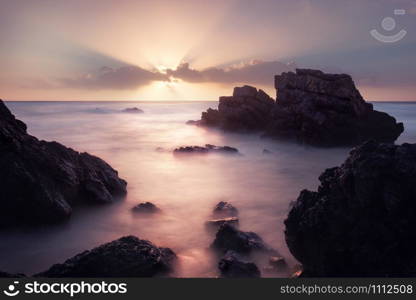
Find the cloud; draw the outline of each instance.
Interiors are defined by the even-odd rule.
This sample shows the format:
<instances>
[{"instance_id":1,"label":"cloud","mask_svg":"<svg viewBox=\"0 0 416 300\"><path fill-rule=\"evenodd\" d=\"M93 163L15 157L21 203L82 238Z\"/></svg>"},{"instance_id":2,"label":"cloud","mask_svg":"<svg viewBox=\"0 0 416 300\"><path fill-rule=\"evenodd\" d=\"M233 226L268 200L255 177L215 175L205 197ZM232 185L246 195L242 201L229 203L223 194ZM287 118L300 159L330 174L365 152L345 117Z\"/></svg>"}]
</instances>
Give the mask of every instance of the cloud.
<instances>
[{"instance_id":1,"label":"cloud","mask_svg":"<svg viewBox=\"0 0 416 300\"><path fill-rule=\"evenodd\" d=\"M266 61L254 60L247 63L242 63L223 68L216 68L214 67L201 70L192 69L188 63L181 63L175 70L169 69L167 71L167 75L189 82L199 83L203 82L224 83L238 83L261 84L272 85L274 76L283 72L293 71L295 68L295 64L287 64L276 61Z\"/></svg>"},{"instance_id":2,"label":"cloud","mask_svg":"<svg viewBox=\"0 0 416 300\"><path fill-rule=\"evenodd\" d=\"M107 89L122 90L135 89L138 87L149 84L153 81L165 81L169 80L166 74L160 73L161 72L147 70L137 66L124 66L116 69L104 66L100 68L97 72L87 74L73 78L62 78L58 80L63 87L85 89Z\"/></svg>"}]
</instances>

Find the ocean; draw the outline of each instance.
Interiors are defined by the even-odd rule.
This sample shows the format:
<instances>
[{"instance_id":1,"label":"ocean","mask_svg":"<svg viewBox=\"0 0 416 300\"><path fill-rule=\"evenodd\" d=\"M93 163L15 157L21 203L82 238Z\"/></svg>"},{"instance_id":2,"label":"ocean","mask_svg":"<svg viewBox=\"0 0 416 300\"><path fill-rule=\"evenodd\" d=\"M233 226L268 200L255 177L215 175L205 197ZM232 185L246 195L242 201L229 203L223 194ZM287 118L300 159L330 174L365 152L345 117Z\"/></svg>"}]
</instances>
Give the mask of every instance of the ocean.
<instances>
[{"instance_id":1,"label":"ocean","mask_svg":"<svg viewBox=\"0 0 416 300\"><path fill-rule=\"evenodd\" d=\"M7 106L16 116L27 124L29 133L41 139L59 142L80 152L86 151L107 161L128 183L128 194L125 200L109 205L81 208L76 210L68 223L51 226L0 231L0 270L14 273L21 272L29 275L49 268L52 264L59 263L82 251L130 234L152 241L156 245L172 248L179 257L178 266L173 276L184 277L218 277L217 259L208 249L216 234L206 229L205 222L210 219L213 207L220 201L228 201L238 208L240 213L240 230L257 232L269 245L278 250L292 267L297 262L290 254L285 244L283 222L293 201L302 189L317 189L318 177L324 169L341 164L349 153L349 148L323 149L261 138L254 134L234 134L184 124L188 120L199 120L201 112L210 107L215 108L218 102L162 102L7 102ZM378 102L373 104L377 110L388 112L405 124L405 130L396 143L416 143L416 104L400 102ZM204 145L208 143L220 146L226 145L238 148L242 155L234 156L213 154L200 156L175 156L169 151L183 145ZM147 216L134 214L131 209L135 204L151 201L164 211L159 215ZM126 113L120 112L127 107L137 107L144 110L143 114ZM277 276L286 277L289 273L283 272ZM272 154L263 154L264 149L270 150ZM159 146L167 151L155 151Z\"/></svg>"}]
</instances>

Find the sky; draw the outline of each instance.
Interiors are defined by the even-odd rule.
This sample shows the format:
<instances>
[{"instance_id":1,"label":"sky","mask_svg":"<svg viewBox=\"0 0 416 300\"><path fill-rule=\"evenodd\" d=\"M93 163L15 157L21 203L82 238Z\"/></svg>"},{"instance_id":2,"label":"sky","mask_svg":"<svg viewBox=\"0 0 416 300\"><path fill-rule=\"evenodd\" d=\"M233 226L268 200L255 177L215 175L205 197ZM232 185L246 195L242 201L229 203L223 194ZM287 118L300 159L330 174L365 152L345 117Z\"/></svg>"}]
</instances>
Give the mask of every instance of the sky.
<instances>
[{"instance_id":1,"label":"sky","mask_svg":"<svg viewBox=\"0 0 416 300\"><path fill-rule=\"evenodd\" d=\"M365 99L376 101L416 101L416 0L157 0L0 0L0 98L10 100L217 100L219 96L231 94L234 86L246 84L261 88L275 98L274 75L300 68L312 68L334 73L347 73L351 75ZM398 42L388 43L377 40L369 33L373 29L385 36L393 36L405 29L406 35ZM394 14L394 9L403 9L405 14Z\"/></svg>"}]
</instances>

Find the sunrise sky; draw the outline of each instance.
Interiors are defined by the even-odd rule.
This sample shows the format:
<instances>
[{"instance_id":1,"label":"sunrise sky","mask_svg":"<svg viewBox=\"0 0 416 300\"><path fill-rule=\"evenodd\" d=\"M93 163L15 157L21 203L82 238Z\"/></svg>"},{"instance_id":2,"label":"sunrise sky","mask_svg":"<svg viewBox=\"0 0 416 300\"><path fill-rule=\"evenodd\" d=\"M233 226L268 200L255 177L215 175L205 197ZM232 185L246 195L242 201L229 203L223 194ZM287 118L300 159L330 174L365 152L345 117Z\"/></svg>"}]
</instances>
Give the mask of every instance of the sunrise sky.
<instances>
[{"instance_id":1,"label":"sunrise sky","mask_svg":"<svg viewBox=\"0 0 416 300\"><path fill-rule=\"evenodd\" d=\"M273 75L299 67L319 68L325 71L348 73L352 75L365 98L369 100L416 100L416 0L258 0L164 0L143 1L137 0L0 0L0 98L7 100L217 100L220 95L229 95L235 85L248 84L263 88L274 98ZM404 28L407 32L405 38L399 42L388 44L377 41L369 33L373 28L386 35L392 35ZM381 27L381 20L390 16L396 20L396 28L389 33ZM394 9L405 9L407 14L397 16L393 14Z\"/></svg>"}]
</instances>

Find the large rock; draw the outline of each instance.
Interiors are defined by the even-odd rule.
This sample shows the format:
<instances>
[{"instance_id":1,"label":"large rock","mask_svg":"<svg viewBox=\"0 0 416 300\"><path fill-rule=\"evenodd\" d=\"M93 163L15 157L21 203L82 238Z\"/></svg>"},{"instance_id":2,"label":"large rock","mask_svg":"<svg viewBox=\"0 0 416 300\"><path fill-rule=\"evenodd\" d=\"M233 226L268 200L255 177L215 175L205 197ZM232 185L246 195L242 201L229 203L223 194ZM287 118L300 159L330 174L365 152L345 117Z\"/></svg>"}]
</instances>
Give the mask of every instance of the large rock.
<instances>
[{"instance_id":1,"label":"large rock","mask_svg":"<svg viewBox=\"0 0 416 300\"><path fill-rule=\"evenodd\" d=\"M105 162L99 158L86 153L79 153L56 142L41 141L27 133L25 124L13 116L4 103L0 99L0 206L0 227L4 226L27 223L34 224L56 222L65 219L71 215L72 206L83 203L109 203L126 194L126 182L118 177L118 173Z\"/></svg>"},{"instance_id":2,"label":"large rock","mask_svg":"<svg viewBox=\"0 0 416 300\"><path fill-rule=\"evenodd\" d=\"M243 86L234 88L233 96L229 97L220 97L219 102L218 109L209 109L205 112L203 112L201 120L197 122L197 125L218 127L222 129L234 131L249 131L264 130L270 121L269 117L270 113L274 106L274 100L263 91L250 86Z\"/></svg>"},{"instance_id":3,"label":"large rock","mask_svg":"<svg viewBox=\"0 0 416 300\"><path fill-rule=\"evenodd\" d=\"M35 275L37 277L136 277L151 277L166 274L172 270L172 265L176 258L175 252L168 248L158 248L148 241L139 239L133 236L126 236L88 251L83 252L69 259L62 264L56 264L46 271Z\"/></svg>"},{"instance_id":4,"label":"large rock","mask_svg":"<svg viewBox=\"0 0 416 300\"><path fill-rule=\"evenodd\" d=\"M416 167L416 144L404 144L400 146L373 142L368 142L352 150L346 161L339 167L328 169L319 177L321 183L317 192L302 191L293 206L285 222L286 228L285 234L288 247L294 256L304 265L304 276L365 276L378 277L391 276L396 277L407 276L412 277L416 276L416 189L415 185Z\"/></svg>"},{"instance_id":5,"label":"large rock","mask_svg":"<svg viewBox=\"0 0 416 300\"><path fill-rule=\"evenodd\" d=\"M273 250L267 246L263 240L260 236L253 232L247 232L241 231L229 224L223 224L219 229L217 233L214 241L212 245L213 248L223 253L225 253L230 250L243 255L248 255L252 253L257 251L264 252L273 252Z\"/></svg>"},{"instance_id":6,"label":"large rock","mask_svg":"<svg viewBox=\"0 0 416 300\"><path fill-rule=\"evenodd\" d=\"M369 139L373 139L381 142L394 142L404 129L402 122L398 124L394 118L383 112L374 111L372 104L365 102L350 76L345 74L326 74L318 70L297 69L296 73L292 72L283 73L275 77L275 86L277 90L277 97L276 102L261 90L246 86L234 89L233 97L220 97L218 109L208 109L195 124L203 126L211 126L233 131L258 131L270 137L292 140L302 143L320 146L341 146L356 145Z\"/></svg>"}]
</instances>

